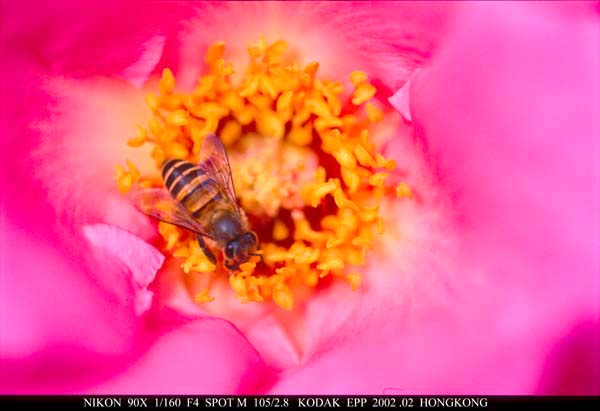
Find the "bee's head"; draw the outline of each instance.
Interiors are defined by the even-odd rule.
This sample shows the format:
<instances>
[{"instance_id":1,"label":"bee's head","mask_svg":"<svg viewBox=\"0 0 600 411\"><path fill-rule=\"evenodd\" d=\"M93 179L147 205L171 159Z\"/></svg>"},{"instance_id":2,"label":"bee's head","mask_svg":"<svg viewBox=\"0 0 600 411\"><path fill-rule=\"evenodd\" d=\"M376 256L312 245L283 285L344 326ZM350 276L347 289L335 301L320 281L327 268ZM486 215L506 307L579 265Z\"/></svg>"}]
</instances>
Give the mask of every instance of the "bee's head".
<instances>
[{"instance_id":1,"label":"bee's head","mask_svg":"<svg viewBox=\"0 0 600 411\"><path fill-rule=\"evenodd\" d=\"M225 254L226 260L225 265L232 270L236 270L238 266L247 260L249 256L255 252L258 242L257 236L253 231L248 231L242 235L228 242L225 248Z\"/></svg>"}]
</instances>

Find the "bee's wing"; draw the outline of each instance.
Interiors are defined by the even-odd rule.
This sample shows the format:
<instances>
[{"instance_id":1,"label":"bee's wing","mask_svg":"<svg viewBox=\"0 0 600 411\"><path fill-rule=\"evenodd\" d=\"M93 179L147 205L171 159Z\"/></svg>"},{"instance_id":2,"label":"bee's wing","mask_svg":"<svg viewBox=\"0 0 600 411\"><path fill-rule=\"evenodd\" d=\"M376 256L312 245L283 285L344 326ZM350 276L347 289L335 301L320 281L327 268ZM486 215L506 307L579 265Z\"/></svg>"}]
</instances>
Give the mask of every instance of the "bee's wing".
<instances>
[{"instance_id":1,"label":"bee's wing","mask_svg":"<svg viewBox=\"0 0 600 411\"><path fill-rule=\"evenodd\" d=\"M213 238L205 232L208 231L197 221L190 216L186 209L172 198L166 190L159 188L152 188L135 191L131 194L131 198L137 209L146 214L165 222L179 226L200 234L206 237Z\"/></svg>"},{"instance_id":2,"label":"bee's wing","mask_svg":"<svg viewBox=\"0 0 600 411\"><path fill-rule=\"evenodd\" d=\"M237 202L229 161L226 151L219 138L214 134L210 134L205 137L201 147L198 168L216 181L222 193L231 205L239 212L240 212Z\"/></svg>"}]
</instances>

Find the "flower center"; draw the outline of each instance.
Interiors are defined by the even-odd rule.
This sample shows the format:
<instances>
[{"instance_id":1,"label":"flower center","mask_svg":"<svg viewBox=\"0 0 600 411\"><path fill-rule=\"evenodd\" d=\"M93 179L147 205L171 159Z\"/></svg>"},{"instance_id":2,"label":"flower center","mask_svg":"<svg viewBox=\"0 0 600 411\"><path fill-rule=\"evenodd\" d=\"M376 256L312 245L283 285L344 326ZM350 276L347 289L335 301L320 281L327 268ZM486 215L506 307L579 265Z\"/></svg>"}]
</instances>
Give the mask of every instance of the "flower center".
<instances>
[{"instance_id":1,"label":"flower center","mask_svg":"<svg viewBox=\"0 0 600 411\"><path fill-rule=\"evenodd\" d=\"M233 81L233 65L224 59L224 43L218 42L209 47L205 57L209 70L190 92L176 91L173 73L166 68L159 83L159 95L147 94L146 101L154 115L146 127L138 127L136 136L127 142L133 147L151 144L157 175L142 175L130 161L126 167L116 166L116 178L119 189L125 193L135 185L143 187L165 187L157 172L165 159L174 158L197 161L203 139L208 133L217 133L228 151L237 197L259 239L263 260L256 258L240 265L239 270L229 275L228 283L242 303L271 301L287 310L293 309L295 300L308 297L316 286L333 278L347 281L353 290L360 287L361 279L357 267L364 264L367 253L373 248L375 235L384 232L384 222L378 210L383 196L412 197L411 188L404 183L392 188L385 182L396 163L378 153L369 137L369 126L383 119L383 112L374 99L376 90L363 72L355 71L349 75L354 88L353 95L344 102L342 83L317 78L319 63L312 62L304 66L283 63L287 43L281 40L269 45L262 38L248 48L250 62L242 81ZM159 222L158 229L164 241L162 247L168 258L177 259L186 276L206 276L202 287L189 287L197 304L211 302L211 277L223 276L223 270L209 261L202 251L194 234L174 225Z\"/></svg>"}]
</instances>

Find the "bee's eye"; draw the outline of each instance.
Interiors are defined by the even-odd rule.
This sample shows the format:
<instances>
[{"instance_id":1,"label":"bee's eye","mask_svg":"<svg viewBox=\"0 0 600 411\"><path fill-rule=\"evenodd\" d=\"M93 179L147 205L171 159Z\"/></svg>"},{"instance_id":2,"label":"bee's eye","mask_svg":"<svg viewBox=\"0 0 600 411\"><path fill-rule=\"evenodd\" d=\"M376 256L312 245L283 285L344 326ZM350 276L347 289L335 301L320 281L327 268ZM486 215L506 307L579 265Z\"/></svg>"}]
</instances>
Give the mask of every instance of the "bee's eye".
<instances>
[{"instance_id":1,"label":"bee's eye","mask_svg":"<svg viewBox=\"0 0 600 411\"><path fill-rule=\"evenodd\" d=\"M257 237L255 236L257 235L252 232L247 232L243 237L243 241L245 249L246 248L251 248L256 245L257 241Z\"/></svg>"},{"instance_id":2,"label":"bee's eye","mask_svg":"<svg viewBox=\"0 0 600 411\"><path fill-rule=\"evenodd\" d=\"M226 256L229 258L233 258L235 250L235 245L233 242L229 242L226 246L225 251Z\"/></svg>"}]
</instances>

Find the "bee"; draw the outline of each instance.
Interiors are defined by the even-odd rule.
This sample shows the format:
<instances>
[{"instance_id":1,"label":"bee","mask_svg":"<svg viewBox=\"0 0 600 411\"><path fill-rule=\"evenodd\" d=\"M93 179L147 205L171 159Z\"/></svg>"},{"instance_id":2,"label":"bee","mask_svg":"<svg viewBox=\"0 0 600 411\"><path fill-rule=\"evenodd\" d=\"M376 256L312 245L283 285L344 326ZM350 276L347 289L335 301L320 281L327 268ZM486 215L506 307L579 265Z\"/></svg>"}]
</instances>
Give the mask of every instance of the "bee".
<instances>
[{"instance_id":1,"label":"bee","mask_svg":"<svg viewBox=\"0 0 600 411\"><path fill-rule=\"evenodd\" d=\"M256 252L258 241L257 234L250 230L248 219L244 212L238 205L232 179L228 156L219 138L214 133L205 137L200 152L200 157L197 164L185 160L175 159L168 159L163 162L161 169L165 189L159 188L145 189L134 192L133 201L137 208L144 213L160 220L189 230L197 234L198 242L204 254L215 265L217 261L216 254L220 254L226 268L233 272L252 256L263 257Z\"/></svg>"}]
</instances>

